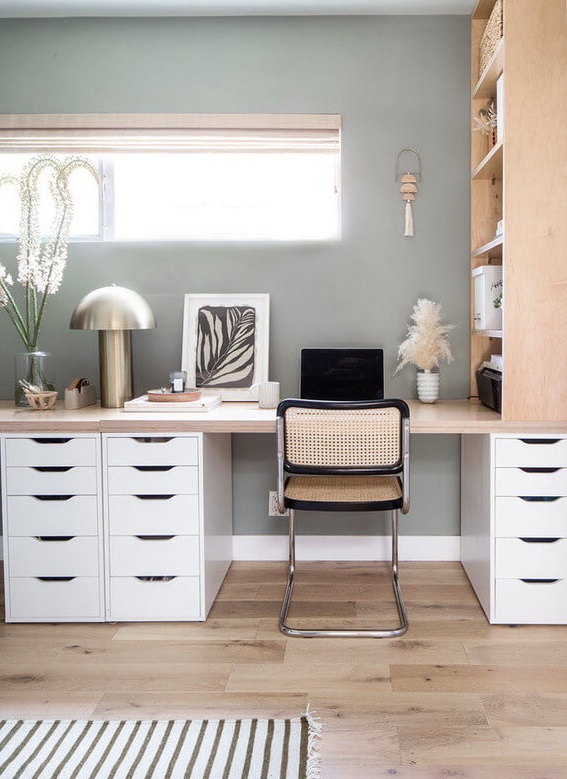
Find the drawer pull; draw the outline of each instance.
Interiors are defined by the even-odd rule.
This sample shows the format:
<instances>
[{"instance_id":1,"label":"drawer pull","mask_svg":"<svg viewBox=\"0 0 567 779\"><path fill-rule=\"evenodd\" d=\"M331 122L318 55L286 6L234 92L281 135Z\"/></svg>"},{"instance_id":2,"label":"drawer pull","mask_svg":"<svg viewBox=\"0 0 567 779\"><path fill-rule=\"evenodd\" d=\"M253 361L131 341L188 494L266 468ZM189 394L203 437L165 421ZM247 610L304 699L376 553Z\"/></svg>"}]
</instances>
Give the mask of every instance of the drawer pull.
<instances>
[{"instance_id":1,"label":"drawer pull","mask_svg":"<svg viewBox=\"0 0 567 779\"><path fill-rule=\"evenodd\" d=\"M67 501L76 496L73 495L34 495L30 496L37 500L42 501Z\"/></svg>"},{"instance_id":2,"label":"drawer pull","mask_svg":"<svg viewBox=\"0 0 567 779\"><path fill-rule=\"evenodd\" d=\"M521 437L520 441L525 444L532 445L546 445L559 443L560 439L537 438L531 439L522 439Z\"/></svg>"},{"instance_id":3,"label":"drawer pull","mask_svg":"<svg viewBox=\"0 0 567 779\"><path fill-rule=\"evenodd\" d=\"M35 536L36 540L47 542L66 542L72 540L75 536Z\"/></svg>"},{"instance_id":4,"label":"drawer pull","mask_svg":"<svg viewBox=\"0 0 567 779\"><path fill-rule=\"evenodd\" d=\"M40 444L67 444L73 439L69 438L56 438L43 437L39 438L34 438L32 439L35 443Z\"/></svg>"},{"instance_id":5,"label":"drawer pull","mask_svg":"<svg viewBox=\"0 0 567 779\"><path fill-rule=\"evenodd\" d=\"M551 538L529 537L524 537L519 539L525 543L536 543L547 544L554 543L560 540L560 538Z\"/></svg>"},{"instance_id":6,"label":"drawer pull","mask_svg":"<svg viewBox=\"0 0 567 779\"><path fill-rule=\"evenodd\" d=\"M167 443L174 439L171 437L155 437L149 436L151 437L134 437L132 440L142 444L149 443Z\"/></svg>"},{"instance_id":7,"label":"drawer pull","mask_svg":"<svg viewBox=\"0 0 567 779\"><path fill-rule=\"evenodd\" d=\"M153 465L151 466L132 466L137 470L143 472L163 472L171 470L176 466L163 466Z\"/></svg>"},{"instance_id":8,"label":"drawer pull","mask_svg":"<svg viewBox=\"0 0 567 779\"><path fill-rule=\"evenodd\" d=\"M41 472L51 472L56 473L63 472L67 472L73 469L73 466L36 466L32 469Z\"/></svg>"},{"instance_id":9,"label":"drawer pull","mask_svg":"<svg viewBox=\"0 0 567 779\"><path fill-rule=\"evenodd\" d=\"M142 500L169 500L173 498L175 494L167 494L145 495L138 494L133 497Z\"/></svg>"},{"instance_id":10,"label":"drawer pull","mask_svg":"<svg viewBox=\"0 0 567 779\"><path fill-rule=\"evenodd\" d=\"M77 577L71 576L63 576L59 577L53 576L41 576L39 577L35 577L37 580L45 582L62 582L62 581L66 582L74 580Z\"/></svg>"},{"instance_id":11,"label":"drawer pull","mask_svg":"<svg viewBox=\"0 0 567 779\"><path fill-rule=\"evenodd\" d=\"M171 581L177 577L175 576L136 576L135 578L143 582L167 582Z\"/></svg>"},{"instance_id":12,"label":"drawer pull","mask_svg":"<svg viewBox=\"0 0 567 779\"><path fill-rule=\"evenodd\" d=\"M526 473L554 473L562 469L558 467L523 467L519 469Z\"/></svg>"},{"instance_id":13,"label":"drawer pull","mask_svg":"<svg viewBox=\"0 0 567 779\"><path fill-rule=\"evenodd\" d=\"M156 541L165 541L170 540L176 537L175 535L137 535L136 538L143 541L149 540Z\"/></svg>"},{"instance_id":14,"label":"drawer pull","mask_svg":"<svg viewBox=\"0 0 567 779\"><path fill-rule=\"evenodd\" d=\"M561 496L517 496L522 500L526 502L553 502L558 500Z\"/></svg>"},{"instance_id":15,"label":"drawer pull","mask_svg":"<svg viewBox=\"0 0 567 779\"><path fill-rule=\"evenodd\" d=\"M536 579L538 578L530 579L522 578L521 581L528 584L553 584L559 581L559 579Z\"/></svg>"}]
</instances>

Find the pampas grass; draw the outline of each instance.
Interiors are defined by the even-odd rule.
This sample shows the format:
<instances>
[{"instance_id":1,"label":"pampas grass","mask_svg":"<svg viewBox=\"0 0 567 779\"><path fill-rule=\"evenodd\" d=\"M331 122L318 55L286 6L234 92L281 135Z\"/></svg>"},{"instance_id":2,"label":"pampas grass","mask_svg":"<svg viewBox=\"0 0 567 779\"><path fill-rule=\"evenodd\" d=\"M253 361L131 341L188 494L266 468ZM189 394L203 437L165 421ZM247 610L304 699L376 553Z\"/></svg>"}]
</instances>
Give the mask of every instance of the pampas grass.
<instances>
[{"instance_id":1,"label":"pampas grass","mask_svg":"<svg viewBox=\"0 0 567 779\"><path fill-rule=\"evenodd\" d=\"M450 324L442 324L441 305L425 298L420 298L414 306L411 317L413 324L408 325L408 336L400 345L398 351L398 365L395 374L408 364L415 364L419 370L429 371L439 365L440 360L453 361L447 334L455 326Z\"/></svg>"}]
</instances>

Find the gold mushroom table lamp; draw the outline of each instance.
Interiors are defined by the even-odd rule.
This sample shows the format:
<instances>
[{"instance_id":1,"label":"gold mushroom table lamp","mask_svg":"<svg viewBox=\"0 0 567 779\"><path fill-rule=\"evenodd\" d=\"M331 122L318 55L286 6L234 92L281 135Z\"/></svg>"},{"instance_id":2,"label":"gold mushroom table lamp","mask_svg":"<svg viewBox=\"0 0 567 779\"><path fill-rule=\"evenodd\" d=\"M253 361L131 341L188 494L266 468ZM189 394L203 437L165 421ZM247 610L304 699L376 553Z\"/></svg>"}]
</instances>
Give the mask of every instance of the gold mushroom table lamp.
<instances>
[{"instance_id":1,"label":"gold mushroom table lamp","mask_svg":"<svg viewBox=\"0 0 567 779\"><path fill-rule=\"evenodd\" d=\"M149 305L138 293L123 287L113 285L94 290L85 296L76 307L71 317L70 329L99 330L99 354L101 407L118 408L133 397L133 377L131 331L139 329L151 329L156 327L154 315Z\"/></svg>"}]
</instances>

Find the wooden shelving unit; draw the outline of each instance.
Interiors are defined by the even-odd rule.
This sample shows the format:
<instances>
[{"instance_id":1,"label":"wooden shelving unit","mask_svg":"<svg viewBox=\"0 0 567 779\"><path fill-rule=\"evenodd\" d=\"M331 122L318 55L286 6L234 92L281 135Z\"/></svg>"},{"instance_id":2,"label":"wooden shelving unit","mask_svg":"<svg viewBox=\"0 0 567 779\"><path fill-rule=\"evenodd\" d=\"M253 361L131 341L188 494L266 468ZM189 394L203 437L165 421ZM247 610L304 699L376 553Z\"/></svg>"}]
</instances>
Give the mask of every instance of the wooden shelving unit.
<instances>
[{"instance_id":1,"label":"wooden shelving unit","mask_svg":"<svg viewBox=\"0 0 567 779\"><path fill-rule=\"evenodd\" d=\"M470 397L477 397L476 370L495 353L504 354L502 419L506 422L559 422L567 418L567 357L558 353L557 343L563 341L567 332L566 290L567 206L565 194L556 187L561 161L567 159L567 136L564 125L567 114L567 25L565 0L545 0L545 12L534 0L502 0L504 35L480 74L479 53L481 40L496 0L478 0L471 19L471 348ZM474 330L472 270L487 263L503 265L503 330ZM500 141L493 146L489 137L473 129L479 112L495 102L497 79L504 73L504 105L497 110L506 120L498 135ZM504 221L504 235L495 235L498 221Z\"/></svg>"},{"instance_id":2,"label":"wooden shelving unit","mask_svg":"<svg viewBox=\"0 0 567 779\"><path fill-rule=\"evenodd\" d=\"M471 135L471 276L474 269L485 264L503 264L504 235L496 235L496 225L503 217L503 185L504 145L502 141L491 147L491 138L473 129ZM485 109L496 102L496 81L504 70L505 39L501 39L482 73L479 73L479 47L489 17L496 0L479 0L472 18L471 81L471 127L474 127L474 119L481 109ZM472 398L478 397L476 372L482 363L490 360L492 354L502 353L502 330L480 330L474 328L475 303L471 277L471 338L470 394Z\"/></svg>"}]
</instances>

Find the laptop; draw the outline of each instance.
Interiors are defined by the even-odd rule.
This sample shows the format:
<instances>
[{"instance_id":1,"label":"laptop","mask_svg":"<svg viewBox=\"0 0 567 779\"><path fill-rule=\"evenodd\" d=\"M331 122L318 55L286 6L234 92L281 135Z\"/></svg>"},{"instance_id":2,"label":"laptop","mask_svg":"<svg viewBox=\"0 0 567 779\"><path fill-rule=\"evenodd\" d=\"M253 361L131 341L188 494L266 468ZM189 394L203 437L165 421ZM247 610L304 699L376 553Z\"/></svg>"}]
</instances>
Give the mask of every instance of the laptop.
<instances>
[{"instance_id":1,"label":"laptop","mask_svg":"<svg viewBox=\"0 0 567 779\"><path fill-rule=\"evenodd\" d=\"M301 349L300 360L300 398L339 401L354 401L384 399L384 389L383 348L347 348L339 347L331 348L309 347Z\"/></svg>"}]
</instances>

